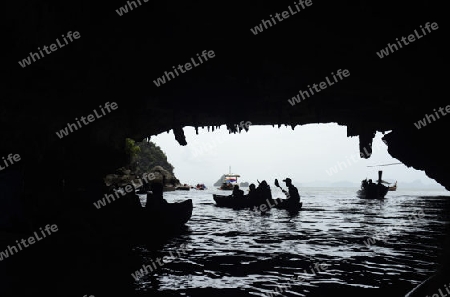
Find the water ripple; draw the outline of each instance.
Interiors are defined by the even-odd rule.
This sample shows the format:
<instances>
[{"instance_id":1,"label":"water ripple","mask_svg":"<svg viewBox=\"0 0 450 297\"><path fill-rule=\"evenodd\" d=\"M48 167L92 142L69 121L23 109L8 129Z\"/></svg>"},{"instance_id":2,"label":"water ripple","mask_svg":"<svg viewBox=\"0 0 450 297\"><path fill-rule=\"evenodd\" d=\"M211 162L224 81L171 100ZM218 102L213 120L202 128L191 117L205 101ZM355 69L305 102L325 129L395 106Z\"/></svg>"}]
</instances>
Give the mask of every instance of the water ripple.
<instances>
[{"instance_id":1,"label":"water ripple","mask_svg":"<svg viewBox=\"0 0 450 297\"><path fill-rule=\"evenodd\" d=\"M389 192L386 201L369 201L356 198L355 189L307 189L301 197L305 208L297 214L275 209L264 215L248 210L235 210L216 207L212 198L214 190L164 193L169 202L184 200L187 196L193 199L194 207L192 219L188 223L188 232L172 239L158 252L167 253L186 242L188 252L162 268L135 285L136 291L141 292L154 290L168 292L180 296L199 296L219 294L220 288L220 296L241 296L263 296L280 286L287 285L284 296L329 296L330 292L344 292L351 295L369 290L395 287L402 292L410 289L423 280L436 269L443 246L442 240L450 218L450 201L447 192L427 193L399 191ZM153 253L142 247L134 250L144 261ZM409 216L422 210L425 217L411 220ZM372 243L366 240L378 236L383 238ZM317 270L319 264L327 265L325 269ZM274 197L282 197L275 190Z\"/></svg>"}]
</instances>

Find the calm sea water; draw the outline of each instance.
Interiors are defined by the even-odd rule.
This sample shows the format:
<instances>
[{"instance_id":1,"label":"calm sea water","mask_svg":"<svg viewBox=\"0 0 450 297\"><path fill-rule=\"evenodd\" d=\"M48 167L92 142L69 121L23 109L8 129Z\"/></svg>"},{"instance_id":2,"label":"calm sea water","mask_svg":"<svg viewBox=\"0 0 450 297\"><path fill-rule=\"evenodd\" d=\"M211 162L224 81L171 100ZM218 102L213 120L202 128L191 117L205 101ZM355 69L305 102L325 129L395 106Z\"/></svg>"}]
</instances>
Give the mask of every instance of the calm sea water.
<instances>
[{"instance_id":1,"label":"calm sea water","mask_svg":"<svg viewBox=\"0 0 450 297\"><path fill-rule=\"evenodd\" d=\"M304 209L296 214L274 209L263 215L257 212L216 207L212 197L213 193L227 193L219 190L165 192L165 197L169 202L180 201L190 197L194 204L194 211L186 232L168 241L159 251L161 255L176 251L180 245L186 244L187 252L149 274L134 282L135 293L162 293L172 296L265 296L279 286L290 284L290 288L283 290L283 296L327 296L342 293L352 296L376 291L387 296L401 296L433 273L438 266L444 245L443 241L450 221L450 193L445 191L399 189L388 193L385 200L363 200L356 197L356 189L346 188L299 188ZM154 257L154 252L149 251L145 245L138 245L132 250L144 264L149 264ZM365 241L377 234L383 235L385 240L366 245ZM424 216L411 219L407 217L423 210ZM274 197L284 197L276 187L272 192ZM326 269L317 268L317 264L327 264Z\"/></svg>"}]
</instances>

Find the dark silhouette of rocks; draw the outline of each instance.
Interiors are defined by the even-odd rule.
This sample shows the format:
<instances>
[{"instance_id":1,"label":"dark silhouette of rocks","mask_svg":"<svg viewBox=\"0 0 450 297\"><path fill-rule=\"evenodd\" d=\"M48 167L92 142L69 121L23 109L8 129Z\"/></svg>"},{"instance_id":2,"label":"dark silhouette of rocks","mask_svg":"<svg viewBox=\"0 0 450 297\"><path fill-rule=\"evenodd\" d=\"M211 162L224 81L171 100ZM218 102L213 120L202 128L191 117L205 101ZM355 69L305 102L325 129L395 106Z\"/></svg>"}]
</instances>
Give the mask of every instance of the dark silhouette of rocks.
<instances>
[{"instance_id":1,"label":"dark silhouette of rocks","mask_svg":"<svg viewBox=\"0 0 450 297\"><path fill-rule=\"evenodd\" d=\"M347 126L347 136L359 138L360 151L370 146L376 131L384 132L389 154L406 165L425 173L450 190L449 156L446 142L450 117L444 117L419 130L413 124L435 109L447 105L446 82L443 69L447 38L444 27L381 60L375 53L422 23L417 16L440 24L447 12L446 2L394 3L383 5L378 2L331 1L319 3L255 36L250 30L271 14L281 10L275 3L226 2L220 4L220 9L210 10L210 2L152 2L120 17L115 10L124 5L125 1L113 0L106 3L82 1L74 5L68 2L37 1L25 6L19 1L7 1L4 5L4 46L5 72L0 103L0 157L17 152L22 160L0 171L0 198L7 203L0 208L0 229L9 232L27 232L44 223L75 218L89 231L89 212L81 207L66 217L62 211L91 201L104 192L103 176L130 163L123 147L127 137L138 141L171 130L180 145L188 144L182 127L214 129L224 124L233 132L240 132L239 123L244 120L256 125L295 126L314 123L336 123ZM56 247L41 248L43 253L20 261L28 267L45 267L53 271L65 268L59 264L69 254L74 256L73 262L96 259L90 243L94 242L114 258L114 252L108 250L110 239L98 239L78 231L63 229L47 242L57 241ZM204 50L214 50L215 58L159 87L151 82L175 65ZM321 81L335 69L349 69L351 76L293 106L287 102L308 84ZM17 62L68 31L78 31L82 38L23 68ZM54 133L107 102L117 102L117 109L61 139ZM8 273L23 273L23 266L8 264ZM237 104L232 112L222 106L222 102ZM87 293L80 286L73 286L80 297ZM41 270L31 268L29 275L40 276ZM31 285L44 286L37 276ZM49 262L43 255L56 254ZM115 278L103 281L108 284L116 282ZM81 251L90 256L83 259Z\"/></svg>"}]
</instances>

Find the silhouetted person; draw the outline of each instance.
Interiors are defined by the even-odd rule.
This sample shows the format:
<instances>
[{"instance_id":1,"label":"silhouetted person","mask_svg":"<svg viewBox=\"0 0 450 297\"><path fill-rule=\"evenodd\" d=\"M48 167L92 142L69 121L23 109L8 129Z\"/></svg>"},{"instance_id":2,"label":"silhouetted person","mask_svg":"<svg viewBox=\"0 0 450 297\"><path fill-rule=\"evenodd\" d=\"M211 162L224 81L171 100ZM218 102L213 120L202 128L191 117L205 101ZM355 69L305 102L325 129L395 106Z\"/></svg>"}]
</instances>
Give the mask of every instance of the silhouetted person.
<instances>
[{"instance_id":1,"label":"silhouetted person","mask_svg":"<svg viewBox=\"0 0 450 297\"><path fill-rule=\"evenodd\" d=\"M253 183L249 185L249 192L247 196L247 198L251 199L252 200L256 200L256 195L257 195L256 191L256 187Z\"/></svg>"},{"instance_id":2,"label":"silhouetted person","mask_svg":"<svg viewBox=\"0 0 450 297\"><path fill-rule=\"evenodd\" d=\"M144 181L144 182L141 189L146 193L146 192L150 191L150 184L146 181Z\"/></svg>"},{"instance_id":3,"label":"silhouetted person","mask_svg":"<svg viewBox=\"0 0 450 297\"><path fill-rule=\"evenodd\" d=\"M266 200L271 200L272 198L270 187L264 179L258 186L256 189L257 197L257 201L265 204Z\"/></svg>"},{"instance_id":4,"label":"silhouetted person","mask_svg":"<svg viewBox=\"0 0 450 297\"><path fill-rule=\"evenodd\" d=\"M251 207L259 203L260 199L259 201L258 195L255 184L253 184L253 183L249 185L249 191L247 195L246 196L247 200L250 204L250 208Z\"/></svg>"},{"instance_id":5,"label":"silhouetted person","mask_svg":"<svg viewBox=\"0 0 450 297\"><path fill-rule=\"evenodd\" d=\"M148 193L147 195L147 199L146 208L157 209L164 206L168 203L163 197L163 184L161 183L153 183L151 186L152 194Z\"/></svg>"},{"instance_id":6,"label":"silhouetted person","mask_svg":"<svg viewBox=\"0 0 450 297\"><path fill-rule=\"evenodd\" d=\"M133 187L133 191L129 193L126 194L129 195L130 203L131 207L134 209L142 209L142 204L141 204L139 196L135 193L136 189L133 184L130 184L128 185Z\"/></svg>"},{"instance_id":7,"label":"silhouetted person","mask_svg":"<svg viewBox=\"0 0 450 297\"><path fill-rule=\"evenodd\" d=\"M232 196L235 198L240 198L238 199L244 198L244 191L239 189L239 186L237 185L235 185L233 189Z\"/></svg>"},{"instance_id":8,"label":"silhouetted person","mask_svg":"<svg viewBox=\"0 0 450 297\"><path fill-rule=\"evenodd\" d=\"M142 205L141 205L139 196L135 192L136 188L131 183L124 186L119 186L115 189L111 188L105 195L109 196L108 202L113 204L112 208L132 211L142 209Z\"/></svg>"},{"instance_id":9,"label":"silhouetted person","mask_svg":"<svg viewBox=\"0 0 450 297\"><path fill-rule=\"evenodd\" d=\"M363 180L361 185L362 189L366 189L368 185L368 183L367 178L364 180Z\"/></svg>"},{"instance_id":10,"label":"silhouetted person","mask_svg":"<svg viewBox=\"0 0 450 297\"><path fill-rule=\"evenodd\" d=\"M285 193L288 198L287 202L291 204L298 204L300 201L300 196L297 188L292 184L292 180L289 178L287 178L282 181L285 182L287 187L288 187L288 191L284 190L283 189L283 193Z\"/></svg>"},{"instance_id":11,"label":"silhouetted person","mask_svg":"<svg viewBox=\"0 0 450 297\"><path fill-rule=\"evenodd\" d=\"M375 184L373 183L372 179L369 179L367 187L368 190L373 190L375 188Z\"/></svg>"}]
</instances>

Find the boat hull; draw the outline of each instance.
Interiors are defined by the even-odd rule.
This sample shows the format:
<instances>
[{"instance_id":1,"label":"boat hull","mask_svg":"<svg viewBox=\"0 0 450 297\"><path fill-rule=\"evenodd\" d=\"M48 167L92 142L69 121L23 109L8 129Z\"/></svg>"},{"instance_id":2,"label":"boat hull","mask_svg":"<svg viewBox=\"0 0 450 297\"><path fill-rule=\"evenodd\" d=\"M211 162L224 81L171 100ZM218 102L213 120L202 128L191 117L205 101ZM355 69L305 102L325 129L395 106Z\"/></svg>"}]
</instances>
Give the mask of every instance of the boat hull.
<instances>
[{"instance_id":1,"label":"boat hull","mask_svg":"<svg viewBox=\"0 0 450 297\"><path fill-rule=\"evenodd\" d=\"M189 191L190 189L190 187L188 186L180 186L175 189L177 190L182 190Z\"/></svg>"},{"instance_id":2,"label":"boat hull","mask_svg":"<svg viewBox=\"0 0 450 297\"><path fill-rule=\"evenodd\" d=\"M170 203L163 205L160 209L156 210L148 209L144 208L143 216L144 224L153 224L155 223L160 224L165 227L178 227L183 225L188 222L192 215L193 207L192 199L188 199L184 201L176 203Z\"/></svg>"},{"instance_id":3,"label":"boat hull","mask_svg":"<svg viewBox=\"0 0 450 297\"><path fill-rule=\"evenodd\" d=\"M301 202L298 203L293 205L288 203L282 203L278 205L277 205L273 208L282 209L283 209L291 211L297 211L302 209L302 207L303 203ZM284 200L286 200L285 198Z\"/></svg>"},{"instance_id":4,"label":"boat hull","mask_svg":"<svg viewBox=\"0 0 450 297\"><path fill-rule=\"evenodd\" d=\"M267 199L264 201L257 201L246 198L241 199L230 196L221 195L213 194L213 198L216 203L217 207L226 207L236 209L243 209L248 208L255 209L256 206L257 209L262 211L266 209L269 210L272 208L291 210L300 210L302 207L302 202L295 204L289 203L287 199L283 199L279 198L275 199ZM266 205L265 207L262 205Z\"/></svg>"},{"instance_id":5,"label":"boat hull","mask_svg":"<svg viewBox=\"0 0 450 297\"><path fill-rule=\"evenodd\" d=\"M374 185L376 186L365 188L363 188L357 191L357 195L359 198L366 199L384 199L388 191L388 187L381 185Z\"/></svg>"},{"instance_id":6,"label":"boat hull","mask_svg":"<svg viewBox=\"0 0 450 297\"><path fill-rule=\"evenodd\" d=\"M97 218L94 226L100 235L112 238L127 238L130 240L138 242L149 242L156 243L161 242L173 235L186 229L185 224L190 220L193 210L192 198L187 200L177 203L168 203L155 209L142 207L133 207L133 209L128 209L122 205L109 205L100 210L101 212Z\"/></svg>"},{"instance_id":7,"label":"boat hull","mask_svg":"<svg viewBox=\"0 0 450 297\"><path fill-rule=\"evenodd\" d=\"M232 191L234 189L234 185L230 184L226 185L223 185L217 189L221 190Z\"/></svg>"},{"instance_id":8,"label":"boat hull","mask_svg":"<svg viewBox=\"0 0 450 297\"><path fill-rule=\"evenodd\" d=\"M244 198L242 199L236 199L230 196L221 195L213 194L213 198L217 205L218 206L222 207L235 208L248 208L252 206L252 204L249 200Z\"/></svg>"},{"instance_id":9,"label":"boat hull","mask_svg":"<svg viewBox=\"0 0 450 297\"><path fill-rule=\"evenodd\" d=\"M177 189L174 187L164 187L163 190L163 192L175 191Z\"/></svg>"}]
</instances>

